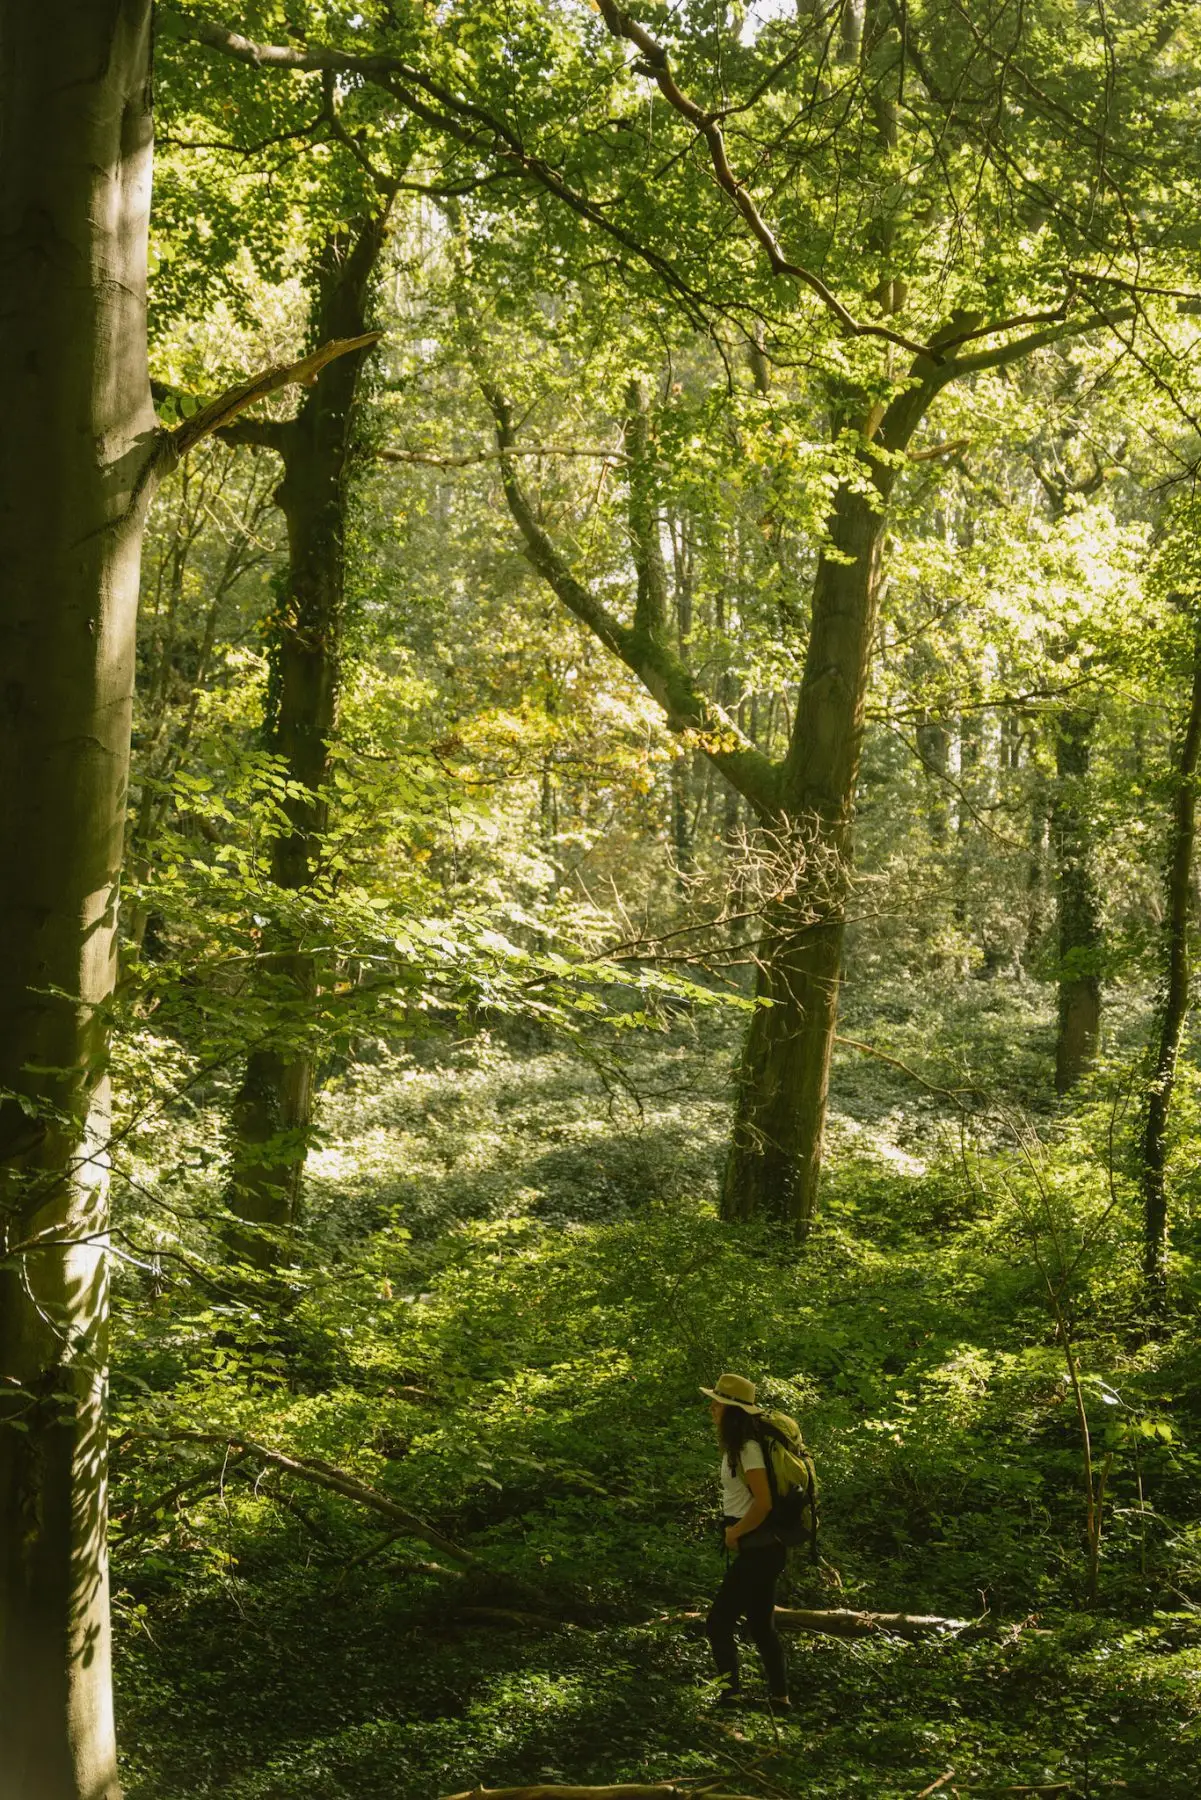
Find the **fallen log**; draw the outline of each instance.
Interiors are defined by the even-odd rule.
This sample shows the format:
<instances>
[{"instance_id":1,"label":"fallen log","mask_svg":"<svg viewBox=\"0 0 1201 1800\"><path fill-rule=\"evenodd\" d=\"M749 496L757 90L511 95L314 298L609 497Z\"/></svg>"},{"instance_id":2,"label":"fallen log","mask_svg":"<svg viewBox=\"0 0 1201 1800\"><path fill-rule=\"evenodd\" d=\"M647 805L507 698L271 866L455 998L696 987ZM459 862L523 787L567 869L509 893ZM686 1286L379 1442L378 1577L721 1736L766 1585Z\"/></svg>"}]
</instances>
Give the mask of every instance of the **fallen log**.
<instances>
[{"instance_id":1,"label":"fallen log","mask_svg":"<svg viewBox=\"0 0 1201 1800\"><path fill-rule=\"evenodd\" d=\"M969 1620L933 1615L863 1611L848 1609L802 1609L776 1607L775 1624L782 1629L809 1631L835 1636L856 1638L880 1635L891 1635L914 1641L930 1635L955 1635L980 1624L980 1620Z\"/></svg>"},{"instance_id":2,"label":"fallen log","mask_svg":"<svg viewBox=\"0 0 1201 1800\"><path fill-rule=\"evenodd\" d=\"M935 1615L857 1611L850 1609L805 1609L776 1607L774 1621L778 1629L807 1631L846 1638L861 1638L880 1635L898 1636L913 1641L936 1634L956 1635L971 1629L981 1629L983 1621L958 1619ZM696 1610L661 1615L649 1623L656 1625L703 1623L705 1615Z\"/></svg>"},{"instance_id":3,"label":"fallen log","mask_svg":"<svg viewBox=\"0 0 1201 1800\"><path fill-rule=\"evenodd\" d=\"M446 1796L443 1800L697 1800L696 1789L667 1784L623 1784L612 1786L534 1785L489 1790L478 1786L453 1796ZM704 1790L704 1800L755 1800L756 1797Z\"/></svg>"},{"instance_id":4,"label":"fallen log","mask_svg":"<svg viewBox=\"0 0 1201 1800\"><path fill-rule=\"evenodd\" d=\"M277 1450L244 1435L178 1429L167 1432L138 1434L164 1442L191 1442L224 1446L243 1457L249 1456L295 1477L351 1500L396 1524L399 1533L417 1538L458 1563L486 1574L494 1574L482 1560L447 1538L433 1527L359 1478L320 1459ZM526 1586L505 1575L515 1585Z\"/></svg>"}]
</instances>

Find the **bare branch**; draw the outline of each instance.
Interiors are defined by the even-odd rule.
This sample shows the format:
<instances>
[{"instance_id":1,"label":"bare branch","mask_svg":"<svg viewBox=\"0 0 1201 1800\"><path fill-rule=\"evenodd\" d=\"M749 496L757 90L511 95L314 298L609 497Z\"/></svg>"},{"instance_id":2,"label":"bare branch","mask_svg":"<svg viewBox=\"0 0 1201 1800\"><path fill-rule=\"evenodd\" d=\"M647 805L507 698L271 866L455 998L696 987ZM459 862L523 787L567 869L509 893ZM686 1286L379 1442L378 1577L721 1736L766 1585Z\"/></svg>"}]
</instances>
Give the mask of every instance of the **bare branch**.
<instances>
[{"instance_id":1,"label":"bare branch","mask_svg":"<svg viewBox=\"0 0 1201 1800\"><path fill-rule=\"evenodd\" d=\"M924 450L907 452L907 460L916 463L931 461L946 456L954 455L968 448L970 441L966 438L961 438L943 443Z\"/></svg>"},{"instance_id":2,"label":"bare branch","mask_svg":"<svg viewBox=\"0 0 1201 1800\"><path fill-rule=\"evenodd\" d=\"M385 449L375 450L370 453L374 460L400 464L452 468L470 467L507 456L533 458L549 456L601 460L616 465L626 460L624 451L602 446L514 445L504 449L496 448L472 452L441 454L432 451Z\"/></svg>"},{"instance_id":3,"label":"bare branch","mask_svg":"<svg viewBox=\"0 0 1201 1800\"><path fill-rule=\"evenodd\" d=\"M317 1459L287 1454L240 1435L184 1430L165 1433L166 1440L223 1445L252 1456L298 1478L355 1501L394 1522L405 1534L420 1539L458 1563L484 1570L488 1567L471 1553L453 1542L405 1508L349 1473Z\"/></svg>"},{"instance_id":4,"label":"bare branch","mask_svg":"<svg viewBox=\"0 0 1201 1800\"><path fill-rule=\"evenodd\" d=\"M310 385L327 365L345 355L368 349L380 341L383 332L374 331L352 338L332 341L292 363L272 367L218 396L161 439L157 458L160 471L172 468L205 438L230 425L248 406L289 385Z\"/></svg>"}]
</instances>

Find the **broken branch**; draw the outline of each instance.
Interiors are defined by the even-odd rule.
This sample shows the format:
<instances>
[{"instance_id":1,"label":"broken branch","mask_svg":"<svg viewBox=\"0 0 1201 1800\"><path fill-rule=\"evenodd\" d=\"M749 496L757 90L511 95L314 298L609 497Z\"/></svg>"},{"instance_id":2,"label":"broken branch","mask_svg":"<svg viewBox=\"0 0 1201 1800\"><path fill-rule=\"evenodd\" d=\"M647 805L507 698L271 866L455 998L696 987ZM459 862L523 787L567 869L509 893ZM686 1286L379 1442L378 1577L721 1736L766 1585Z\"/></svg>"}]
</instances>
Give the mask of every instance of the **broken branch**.
<instances>
[{"instance_id":1,"label":"broken branch","mask_svg":"<svg viewBox=\"0 0 1201 1800\"><path fill-rule=\"evenodd\" d=\"M382 339L383 332L375 331L357 337L331 341L294 362L274 366L229 389L199 410L160 440L159 458L162 469L172 468L205 438L230 424L250 405L287 386L312 384L325 366L343 356L372 347Z\"/></svg>"}]
</instances>

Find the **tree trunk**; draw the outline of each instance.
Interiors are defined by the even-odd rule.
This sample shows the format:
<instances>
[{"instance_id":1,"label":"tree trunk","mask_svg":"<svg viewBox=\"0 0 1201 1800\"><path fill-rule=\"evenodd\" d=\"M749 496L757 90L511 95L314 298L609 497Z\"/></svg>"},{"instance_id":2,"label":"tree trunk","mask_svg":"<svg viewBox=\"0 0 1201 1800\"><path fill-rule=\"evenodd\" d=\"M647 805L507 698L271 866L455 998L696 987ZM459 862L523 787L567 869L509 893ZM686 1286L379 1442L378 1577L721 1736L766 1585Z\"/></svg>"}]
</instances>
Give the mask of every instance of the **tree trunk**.
<instances>
[{"instance_id":1,"label":"tree trunk","mask_svg":"<svg viewBox=\"0 0 1201 1800\"><path fill-rule=\"evenodd\" d=\"M842 955L854 801L862 740L864 703L875 623L884 517L881 507L859 491L845 488L838 492L830 525L833 555L821 555L814 588L812 623L791 745L783 770L779 855L791 866L794 897L773 909L761 948L757 998L764 1002L753 1015L741 1062L733 1127L722 1190L722 1215L730 1219L761 1215L788 1222L799 1237L808 1233L816 1203Z\"/></svg>"},{"instance_id":2,"label":"tree trunk","mask_svg":"<svg viewBox=\"0 0 1201 1800\"><path fill-rule=\"evenodd\" d=\"M339 701L344 596L347 476L355 429L355 404L365 350L327 365L305 397L295 421L277 428L270 440L284 460L284 478L275 496L286 520L289 562L286 589L268 632L269 710L264 741L304 793L284 802L288 826L272 843L270 879L284 893L300 893L313 882L328 818L326 786ZM311 1132L315 1070L309 1016L319 977L313 956L286 929L277 935L262 977L262 996L278 1024L251 1054L232 1112L232 1163L228 1197L231 1210L251 1228L231 1233L233 1248L258 1267L271 1267L298 1216L302 1178ZM376 267L387 236L387 207L364 224L352 242L340 234L331 240L319 267L313 321L314 343L364 334ZM237 442L236 426L226 435Z\"/></svg>"},{"instance_id":3,"label":"tree trunk","mask_svg":"<svg viewBox=\"0 0 1201 1800\"><path fill-rule=\"evenodd\" d=\"M1032 766L1028 841L1029 851L1025 884L1025 924L1023 963L1028 969L1035 964L1044 930L1045 867L1048 856L1048 796L1044 778L1036 761Z\"/></svg>"},{"instance_id":4,"label":"tree trunk","mask_svg":"<svg viewBox=\"0 0 1201 1800\"><path fill-rule=\"evenodd\" d=\"M1196 780L1201 743L1201 627L1195 627L1190 711L1178 752L1172 822L1165 873L1166 911L1162 943L1163 968L1158 1015L1158 1034L1148 1091L1141 1147L1141 1179L1144 1209L1144 1278L1150 1304L1156 1312L1166 1309L1168 1232L1165 1178L1168 1120L1180 1043L1189 1002L1191 882L1196 803Z\"/></svg>"},{"instance_id":5,"label":"tree trunk","mask_svg":"<svg viewBox=\"0 0 1201 1800\"><path fill-rule=\"evenodd\" d=\"M928 778L924 786L927 823L931 845L938 851L945 850L948 839L949 815L947 783L950 769L951 736L945 720L926 714L916 726L916 740L919 756Z\"/></svg>"},{"instance_id":6,"label":"tree trunk","mask_svg":"<svg viewBox=\"0 0 1201 1800\"><path fill-rule=\"evenodd\" d=\"M885 461L864 449L864 483L838 489L828 523L830 546L818 558L806 662L787 755L779 766L762 753L728 705L716 706L703 695L686 663L659 636L658 560L644 496L654 490L639 467L648 443L641 393L632 389L626 444L630 469L630 520L638 580L634 627L629 627L577 577L545 532L523 491L510 451L515 439L510 406L486 377L481 385L495 417L506 498L534 564L572 613L635 673L663 708L673 729L697 731L699 746L753 810L775 895L759 957L758 997L738 1077L734 1122L721 1196L723 1217L738 1219L760 1214L789 1223L799 1237L808 1232L815 1206L843 944L852 824L887 506L899 457L948 374L920 358L913 381L883 410L872 409L854 428L891 455Z\"/></svg>"},{"instance_id":7,"label":"tree trunk","mask_svg":"<svg viewBox=\"0 0 1201 1800\"><path fill-rule=\"evenodd\" d=\"M695 861L693 851L690 781L691 763L686 754L672 759L669 771L671 810L671 838L677 891L685 895L690 891L690 877L695 873Z\"/></svg>"},{"instance_id":8,"label":"tree trunk","mask_svg":"<svg viewBox=\"0 0 1201 1800\"><path fill-rule=\"evenodd\" d=\"M4 328L0 341L5 417L0 440L0 890L0 1127L0 1219L5 1237L0 1300L0 1800L113 1800L118 1793L111 1693L106 1525L106 1262L108 1101L106 1004L115 983L117 890L125 816L140 549L154 422L145 359L145 268L152 143L149 91L151 0L45 0L5 6L0 24L0 240L5 245Z\"/></svg>"},{"instance_id":9,"label":"tree trunk","mask_svg":"<svg viewBox=\"0 0 1201 1800\"><path fill-rule=\"evenodd\" d=\"M1077 1082L1096 1057L1100 1031L1101 987L1098 960L1101 944L1100 904L1096 886L1087 790L1095 712L1073 707L1059 715L1056 737L1056 786L1052 823L1056 865L1059 962L1055 1089L1062 1095Z\"/></svg>"}]
</instances>

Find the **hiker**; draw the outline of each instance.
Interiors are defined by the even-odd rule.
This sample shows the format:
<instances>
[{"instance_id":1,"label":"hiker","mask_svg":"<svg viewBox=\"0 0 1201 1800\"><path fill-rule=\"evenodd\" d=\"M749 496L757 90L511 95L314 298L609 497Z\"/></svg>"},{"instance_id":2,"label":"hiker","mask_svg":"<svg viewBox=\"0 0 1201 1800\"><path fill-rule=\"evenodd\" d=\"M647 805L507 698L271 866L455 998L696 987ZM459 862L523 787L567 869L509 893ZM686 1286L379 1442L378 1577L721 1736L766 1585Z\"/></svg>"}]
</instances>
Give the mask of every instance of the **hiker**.
<instances>
[{"instance_id":1,"label":"hiker","mask_svg":"<svg viewBox=\"0 0 1201 1800\"><path fill-rule=\"evenodd\" d=\"M741 1702L735 1626L744 1617L764 1666L772 1712L788 1711L790 1705L784 1647L774 1625L776 1585L786 1565L787 1547L773 1531L760 1532L774 1506L765 1449L771 1449L764 1432L764 1409L755 1404L756 1385L743 1377L726 1372L712 1389L700 1389L711 1400L710 1410L722 1450L719 1467L727 1569L706 1621L706 1630L722 1687L716 1703L718 1710L735 1710Z\"/></svg>"}]
</instances>

